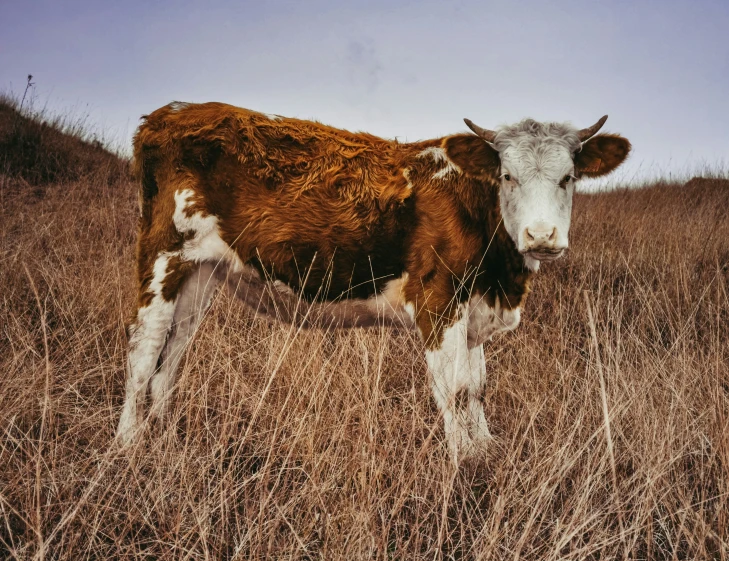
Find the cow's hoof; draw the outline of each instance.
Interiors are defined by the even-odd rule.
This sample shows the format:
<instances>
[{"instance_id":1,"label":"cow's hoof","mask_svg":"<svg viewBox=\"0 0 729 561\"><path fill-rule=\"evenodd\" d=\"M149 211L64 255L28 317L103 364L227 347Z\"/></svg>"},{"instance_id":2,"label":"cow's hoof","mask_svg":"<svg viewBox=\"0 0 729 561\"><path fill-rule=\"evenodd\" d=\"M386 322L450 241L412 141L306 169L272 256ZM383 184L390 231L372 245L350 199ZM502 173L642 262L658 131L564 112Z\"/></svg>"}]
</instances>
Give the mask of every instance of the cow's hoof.
<instances>
[{"instance_id":1,"label":"cow's hoof","mask_svg":"<svg viewBox=\"0 0 729 561\"><path fill-rule=\"evenodd\" d=\"M490 432L486 423L474 423L469 426L463 426L459 424L448 436L448 443L449 451L453 464L457 467L467 464L479 463L485 459L490 446L494 439Z\"/></svg>"},{"instance_id":2,"label":"cow's hoof","mask_svg":"<svg viewBox=\"0 0 729 561\"><path fill-rule=\"evenodd\" d=\"M136 421L135 417L128 415L122 415L114 439L114 444L119 448L126 448L134 444L138 439L142 424Z\"/></svg>"},{"instance_id":3,"label":"cow's hoof","mask_svg":"<svg viewBox=\"0 0 729 561\"><path fill-rule=\"evenodd\" d=\"M467 427L457 424L447 437L449 453L453 464L457 467L463 463L469 461L473 458L479 456L479 452L480 446L473 440Z\"/></svg>"},{"instance_id":4,"label":"cow's hoof","mask_svg":"<svg viewBox=\"0 0 729 561\"><path fill-rule=\"evenodd\" d=\"M482 420L481 422L477 422L472 425L469 432L476 448L485 451L493 441L493 437L488 428L486 421Z\"/></svg>"}]
</instances>

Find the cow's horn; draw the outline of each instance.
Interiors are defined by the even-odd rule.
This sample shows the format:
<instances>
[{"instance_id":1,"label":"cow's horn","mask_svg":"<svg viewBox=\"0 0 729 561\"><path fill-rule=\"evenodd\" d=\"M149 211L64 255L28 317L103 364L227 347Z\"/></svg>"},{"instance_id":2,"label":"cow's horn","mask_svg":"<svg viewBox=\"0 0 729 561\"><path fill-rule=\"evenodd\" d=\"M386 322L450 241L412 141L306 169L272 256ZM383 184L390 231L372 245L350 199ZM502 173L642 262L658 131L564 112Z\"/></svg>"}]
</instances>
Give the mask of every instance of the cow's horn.
<instances>
[{"instance_id":1,"label":"cow's horn","mask_svg":"<svg viewBox=\"0 0 729 561\"><path fill-rule=\"evenodd\" d=\"M488 142L493 143L495 139L496 132L491 130L485 129L480 127L467 118L464 119L465 124L475 133L482 138Z\"/></svg>"},{"instance_id":2,"label":"cow's horn","mask_svg":"<svg viewBox=\"0 0 729 561\"><path fill-rule=\"evenodd\" d=\"M587 140L596 134L604 124L609 116L605 115L597 121L593 126L581 130L577 133L580 141L583 142Z\"/></svg>"}]
</instances>

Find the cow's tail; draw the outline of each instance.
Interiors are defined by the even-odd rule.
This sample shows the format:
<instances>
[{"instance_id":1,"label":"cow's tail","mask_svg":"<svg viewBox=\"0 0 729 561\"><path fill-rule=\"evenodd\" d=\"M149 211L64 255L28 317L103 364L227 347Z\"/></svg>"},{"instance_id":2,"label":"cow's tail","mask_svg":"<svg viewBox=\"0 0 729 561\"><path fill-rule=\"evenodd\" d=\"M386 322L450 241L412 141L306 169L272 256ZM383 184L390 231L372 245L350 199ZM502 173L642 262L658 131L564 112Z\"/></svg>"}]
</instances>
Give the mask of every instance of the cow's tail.
<instances>
[{"instance_id":1,"label":"cow's tail","mask_svg":"<svg viewBox=\"0 0 729 561\"><path fill-rule=\"evenodd\" d=\"M143 121L135 135L133 145L133 168L134 176L139 182L138 198L140 210L140 226L151 225L153 203L158 193L159 189L157 178L157 174L161 159L161 155L159 143L155 141L154 135L149 126L148 117L144 116Z\"/></svg>"}]
</instances>

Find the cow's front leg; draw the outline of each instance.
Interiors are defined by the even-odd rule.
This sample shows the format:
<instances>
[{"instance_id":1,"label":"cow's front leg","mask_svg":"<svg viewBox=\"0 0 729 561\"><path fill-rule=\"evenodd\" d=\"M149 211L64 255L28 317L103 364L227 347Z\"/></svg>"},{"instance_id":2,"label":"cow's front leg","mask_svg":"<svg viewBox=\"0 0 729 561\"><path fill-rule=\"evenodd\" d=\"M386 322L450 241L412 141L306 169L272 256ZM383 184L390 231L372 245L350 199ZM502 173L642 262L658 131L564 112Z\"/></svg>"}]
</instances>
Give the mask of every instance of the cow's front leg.
<instances>
[{"instance_id":1,"label":"cow's front leg","mask_svg":"<svg viewBox=\"0 0 729 561\"><path fill-rule=\"evenodd\" d=\"M455 464L459 465L463 460L482 453L491 437L487 424L481 398L485 381L485 365L483 348L481 344L469 349L468 342L468 319L467 306L462 305L456 321L443 329L441 342L434 347L426 351L426 360L432 379L432 387L435 400L443 415L446 437L450 453Z\"/></svg>"}]
</instances>

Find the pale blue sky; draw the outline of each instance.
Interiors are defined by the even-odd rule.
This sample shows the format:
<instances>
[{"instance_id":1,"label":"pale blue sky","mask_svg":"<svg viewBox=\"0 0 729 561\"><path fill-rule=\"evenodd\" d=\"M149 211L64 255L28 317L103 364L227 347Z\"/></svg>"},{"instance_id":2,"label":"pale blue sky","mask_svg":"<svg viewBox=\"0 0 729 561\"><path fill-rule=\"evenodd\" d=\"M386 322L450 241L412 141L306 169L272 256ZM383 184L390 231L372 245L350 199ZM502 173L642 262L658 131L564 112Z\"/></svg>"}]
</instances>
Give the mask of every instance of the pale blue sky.
<instances>
[{"instance_id":1,"label":"pale blue sky","mask_svg":"<svg viewBox=\"0 0 729 561\"><path fill-rule=\"evenodd\" d=\"M315 119L336 126L410 141L464 130L463 116L489 129L528 116L541 120L568 120L586 127L608 112L606 130L623 133L634 143L634 153L624 171L627 177L686 172L705 163L726 170L729 158L729 0L600 1L578 0L508 2L474 1L377 1L137 2L2 0L0 4L0 89L22 92L27 73L35 75L37 102L58 110L75 107L122 144L127 145L140 116L172 100L197 101L218 100L271 113Z\"/></svg>"}]
</instances>

